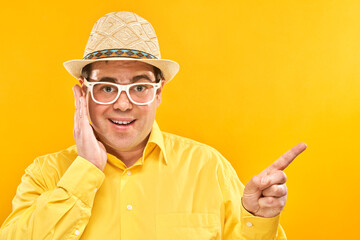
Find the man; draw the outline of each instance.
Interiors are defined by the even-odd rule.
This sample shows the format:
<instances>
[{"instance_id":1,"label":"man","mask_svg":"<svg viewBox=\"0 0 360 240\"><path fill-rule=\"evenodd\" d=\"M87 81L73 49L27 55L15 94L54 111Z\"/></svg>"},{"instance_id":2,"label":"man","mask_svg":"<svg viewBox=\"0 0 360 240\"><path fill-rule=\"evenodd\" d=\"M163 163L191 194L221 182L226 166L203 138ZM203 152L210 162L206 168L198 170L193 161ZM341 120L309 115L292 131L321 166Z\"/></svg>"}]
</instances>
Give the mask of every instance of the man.
<instances>
[{"instance_id":1,"label":"man","mask_svg":"<svg viewBox=\"0 0 360 240\"><path fill-rule=\"evenodd\" d=\"M108 13L98 20L92 31L82 60L73 60L64 63L65 67L81 83L73 88L75 99L74 137L76 145L62 151L37 158L26 170L13 201L13 211L3 224L0 235L1 239L175 239L285 239L285 234L279 224L279 215L285 204L287 194L286 177L283 171L307 146L301 142L258 175L253 177L245 187L240 182L235 171L227 160L214 149L198 142L161 131L155 120L156 109L160 105L163 86L178 73L179 65L173 61L161 59L156 35L150 23L132 12Z\"/></svg>"}]
</instances>

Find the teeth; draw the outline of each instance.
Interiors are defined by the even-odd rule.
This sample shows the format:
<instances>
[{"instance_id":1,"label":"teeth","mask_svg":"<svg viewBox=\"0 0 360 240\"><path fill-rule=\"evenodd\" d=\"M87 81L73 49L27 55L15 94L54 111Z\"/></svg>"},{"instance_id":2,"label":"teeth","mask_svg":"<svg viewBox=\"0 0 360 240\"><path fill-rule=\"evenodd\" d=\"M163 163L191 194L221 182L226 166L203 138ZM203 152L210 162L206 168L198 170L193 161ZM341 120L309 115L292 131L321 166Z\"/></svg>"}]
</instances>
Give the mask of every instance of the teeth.
<instances>
[{"instance_id":1,"label":"teeth","mask_svg":"<svg viewBox=\"0 0 360 240\"><path fill-rule=\"evenodd\" d=\"M113 122L117 124L120 124L125 125L130 123L133 121L122 121L110 120Z\"/></svg>"}]
</instances>

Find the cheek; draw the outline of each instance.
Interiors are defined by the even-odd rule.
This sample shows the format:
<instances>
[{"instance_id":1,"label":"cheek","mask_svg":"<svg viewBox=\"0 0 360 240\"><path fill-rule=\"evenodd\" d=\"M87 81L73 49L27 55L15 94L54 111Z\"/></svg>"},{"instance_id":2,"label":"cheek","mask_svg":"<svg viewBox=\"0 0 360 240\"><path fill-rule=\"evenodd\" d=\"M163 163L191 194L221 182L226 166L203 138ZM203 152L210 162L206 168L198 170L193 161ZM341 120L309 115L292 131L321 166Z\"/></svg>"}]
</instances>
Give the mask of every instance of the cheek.
<instances>
[{"instance_id":1,"label":"cheek","mask_svg":"<svg viewBox=\"0 0 360 240\"><path fill-rule=\"evenodd\" d=\"M90 102L88 102L88 112L91 122L96 123L100 118L102 116L106 109L106 107L105 105L103 106L95 103L90 100Z\"/></svg>"},{"instance_id":2,"label":"cheek","mask_svg":"<svg viewBox=\"0 0 360 240\"><path fill-rule=\"evenodd\" d=\"M153 111L154 107L153 105L149 105L147 106L146 106L138 108L138 111L137 111L139 114L140 115L147 118L152 116L153 115Z\"/></svg>"},{"instance_id":3,"label":"cheek","mask_svg":"<svg viewBox=\"0 0 360 240\"><path fill-rule=\"evenodd\" d=\"M152 125L152 123L155 118L157 106L157 102L155 100L152 104L142 108L139 108L139 112L144 120L147 122L146 125Z\"/></svg>"}]
</instances>

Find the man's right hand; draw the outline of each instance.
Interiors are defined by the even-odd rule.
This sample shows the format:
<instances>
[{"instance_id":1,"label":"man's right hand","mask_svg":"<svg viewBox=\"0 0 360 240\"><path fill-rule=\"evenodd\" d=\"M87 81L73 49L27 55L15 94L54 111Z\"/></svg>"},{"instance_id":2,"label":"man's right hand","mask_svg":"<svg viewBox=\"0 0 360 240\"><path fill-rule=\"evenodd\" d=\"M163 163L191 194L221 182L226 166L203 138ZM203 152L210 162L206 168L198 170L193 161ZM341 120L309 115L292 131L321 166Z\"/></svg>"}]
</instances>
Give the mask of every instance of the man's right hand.
<instances>
[{"instance_id":1,"label":"man's right hand","mask_svg":"<svg viewBox=\"0 0 360 240\"><path fill-rule=\"evenodd\" d=\"M93 128L91 126L88 119L87 105L85 95L78 84L73 87L75 99L75 105L74 128L73 133L75 141L77 147L78 155L89 161L101 170L103 171L107 162L107 157L106 150L104 146L101 142L96 139Z\"/></svg>"}]
</instances>

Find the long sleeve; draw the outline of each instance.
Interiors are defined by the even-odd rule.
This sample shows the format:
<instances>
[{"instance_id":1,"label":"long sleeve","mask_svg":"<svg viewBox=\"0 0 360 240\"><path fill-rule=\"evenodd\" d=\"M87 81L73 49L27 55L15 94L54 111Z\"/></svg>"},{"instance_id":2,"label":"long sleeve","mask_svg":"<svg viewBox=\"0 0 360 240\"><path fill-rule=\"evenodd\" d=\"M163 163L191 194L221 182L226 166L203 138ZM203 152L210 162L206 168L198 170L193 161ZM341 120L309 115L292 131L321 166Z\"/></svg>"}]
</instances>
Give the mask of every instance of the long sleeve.
<instances>
[{"instance_id":1,"label":"long sleeve","mask_svg":"<svg viewBox=\"0 0 360 240\"><path fill-rule=\"evenodd\" d=\"M276 240L286 240L285 234L279 223L280 215L272 218L264 218L255 216L245 210L241 203L241 198L243 194L244 186L240 181L234 169L228 161L221 156L224 167L218 170L218 177L220 186L222 190L225 211L224 236L223 240Z\"/></svg>"},{"instance_id":2,"label":"long sleeve","mask_svg":"<svg viewBox=\"0 0 360 240\"><path fill-rule=\"evenodd\" d=\"M54 180L49 178L49 174L43 174L42 163L36 160L26 169L19 186L18 186L16 195L13 200L13 211L3 224L0 231L0 240L34 239L38 240L49 239L79 239L85 228L89 220L96 192L100 187L105 177L104 173L82 157L77 157L65 171L62 176L58 176L59 180L53 187L48 183ZM60 172L54 171L52 177Z\"/></svg>"}]
</instances>

